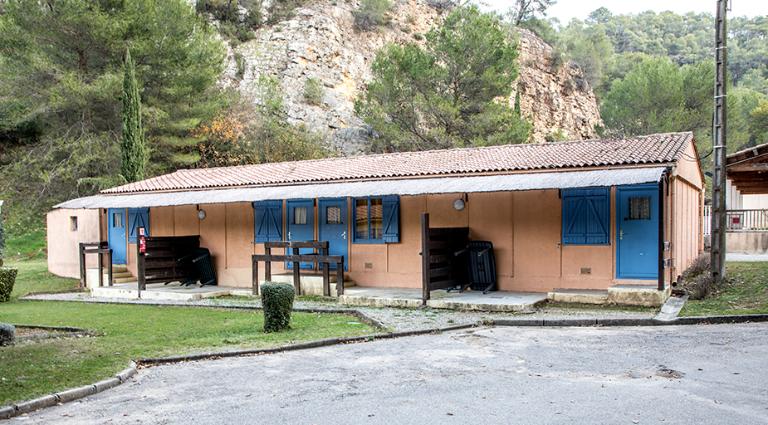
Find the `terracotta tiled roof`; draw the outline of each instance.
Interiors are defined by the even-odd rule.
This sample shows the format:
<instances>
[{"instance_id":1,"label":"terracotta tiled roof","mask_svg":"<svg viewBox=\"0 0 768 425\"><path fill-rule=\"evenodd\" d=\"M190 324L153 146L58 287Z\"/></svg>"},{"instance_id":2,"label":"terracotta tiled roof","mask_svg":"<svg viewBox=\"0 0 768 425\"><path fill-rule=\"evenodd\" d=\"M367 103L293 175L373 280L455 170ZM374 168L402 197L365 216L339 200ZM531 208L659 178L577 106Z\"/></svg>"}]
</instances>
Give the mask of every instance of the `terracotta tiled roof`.
<instances>
[{"instance_id":1,"label":"terracotta tiled roof","mask_svg":"<svg viewBox=\"0 0 768 425\"><path fill-rule=\"evenodd\" d=\"M508 172L547 169L567 169L589 167L668 163L678 160L688 143L694 139L691 132L658 134L620 139L593 140L540 144L525 144L370 155L216 168L183 170L106 190L102 193L119 193L266 185L351 180L371 180L423 176Z\"/></svg>"}]
</instances>

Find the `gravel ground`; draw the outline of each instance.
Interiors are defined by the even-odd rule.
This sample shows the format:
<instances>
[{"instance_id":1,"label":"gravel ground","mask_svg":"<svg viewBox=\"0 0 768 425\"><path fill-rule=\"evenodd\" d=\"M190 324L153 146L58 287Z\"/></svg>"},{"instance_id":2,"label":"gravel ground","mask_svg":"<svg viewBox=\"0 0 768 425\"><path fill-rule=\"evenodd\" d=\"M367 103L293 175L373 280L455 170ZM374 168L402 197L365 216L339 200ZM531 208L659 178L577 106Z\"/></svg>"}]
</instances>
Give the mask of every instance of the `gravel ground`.
<instances>
[{"instance_id":1,"label":"gravel ground","mask_svg":"<svg viewBox=\"0 0 768 425\"><path fill-rule=\"evenodd\" d=\"M112 390L75 402L37 412L17 419L23 423L102 424L208 424L237 423L312 424L552 424L764 424L768 423L768 324L759 324L613 328L484 328L267 355L173 364L141 370L136 378Z\"/></svg>"},{"instance_id":2,"label":"gravel ground","mask_svg":"<svg viewBox=\"0 0 768 425\"><path fill-rule=\"evenodd\" d=\"M438 328L463 324L474 324L484 320L493 319L519 320L532 319L630 318L652 318L655 312L590 308L577 308L569 309L546 307L533 313L522 314L507 313L466 312L454 310L387 308L347 307L333 302L295 301L295 308L330 309L339 309L356 310L377 321L392 331L407 331ZM100 298L94 298L86 293L64 293L60 294L51 294L31 295L24 298L29 300L68 301L100 303L155 304L189 306L193 305L219 307L235 306L244 307L260 307L260 300L241 299L237 298L207 299L183 302L173 301L139 300Z\"/></svg>"}]
</instances>

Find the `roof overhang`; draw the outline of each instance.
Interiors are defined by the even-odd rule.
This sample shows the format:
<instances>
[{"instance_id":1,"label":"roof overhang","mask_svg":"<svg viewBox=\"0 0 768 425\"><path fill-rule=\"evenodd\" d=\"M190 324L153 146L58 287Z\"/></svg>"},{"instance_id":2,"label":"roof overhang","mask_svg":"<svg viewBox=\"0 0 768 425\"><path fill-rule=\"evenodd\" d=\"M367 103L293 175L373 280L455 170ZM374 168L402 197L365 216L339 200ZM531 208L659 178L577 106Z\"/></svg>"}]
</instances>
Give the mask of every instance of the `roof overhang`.
<instances>
[{"instance_id":1,"label":"roof overhang","mask_svg":"<svg viewBox=\"0 0 768 425\"><path fill-rule=\"evenodd\" d=\"M402 195L517 191L593 187L638 184L659 182L666 169L665 167L636 167L578 171L561 171L526 173L501 175L403 179L274 186L233 188L225 189L143 193L112 195L103 194L75 199L58 204L53 208L82 209L109 208L133 208L222 203L249 202L264 200Z\"/></svg>"},{"instance_id":2,"label":"roof overhang","mask_svg":"<svg viewBox=\"0 0 768 425\"><path fill-rule=\"evenodd\" d=\"M763 144L757 146L751 147L727 156L726 162L727 172L727 176L735 187L743 194L764 194L768 193L768 144Z\"/></svg>"}]
</instances>

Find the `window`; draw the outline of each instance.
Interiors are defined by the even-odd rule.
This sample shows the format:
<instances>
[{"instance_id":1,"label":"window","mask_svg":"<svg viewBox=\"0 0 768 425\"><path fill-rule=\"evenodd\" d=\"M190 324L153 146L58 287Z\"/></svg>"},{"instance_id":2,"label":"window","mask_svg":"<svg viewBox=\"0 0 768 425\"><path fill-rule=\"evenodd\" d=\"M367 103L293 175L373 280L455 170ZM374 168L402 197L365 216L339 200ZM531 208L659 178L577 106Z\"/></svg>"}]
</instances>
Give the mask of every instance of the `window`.
<instances>
[{"instance_id":1,"label":"window","mask_svg":"<svg viewBox=\"0 0 768 425\"><path fill-rule=\"evenodd\" d=\"M123 215L124 214L116 212L112 214L112 227L115 228L120 228L124 227L123 220Z\"/></svg>"},{"instance_id":2,"label":"window","mask_svg":"<svg viewBox=\"0 0 768 425\"><path fill-rule=\"evenodd\" d=\"M305 207L294 207L293 221L292 224L302 225L307 224L307 208Z\"/></svg>"},{"instance_id":3,"label":"window","mask_svg":"<svg viewBox=\"0 0 768 425\"><path fill-rule=\"evenodd\" d=\"M326 224L333 224L331 225L343 224L341 213L341 208L336 206L327 206L326 209Z\"/></svg>"},{"instance_id":4,"label":"window","mask_svg":"<svg viewBox=\"0 0 768 425\"><path fill-rule=\"evenodd\" d=\"M73 231L77 231L78 229L78 217L76 216L70 216L70 230Z\"/></svg>"},{"instance_id":5,"label":"window","mask_svg":"<svg viewBox=\"0 0 768 425\"><path fill-rule=\"evenodd\" d=\"M610 213L610 193L608 188L592 188L588 189L570 189L562 191L562 244L567 245L607 245L609 241Z\"/></svg>"},{"instance_id":6,"label":"window","mask_svg":"<svg viewBox=\"0 0 768 425\"><path fill-rule=\"evenodd\" d=\"M355 198L354 202L354 241L361 243L395 243L399 242L399 197L395 196L385 196L383 197Z\"/></svg>"},{"instance_id":7,"label":"window","mask_svg":"<svg viewBox=\"0 0 768 425\"><path fill-rule=\"evenodd\" d=\"M629 203L629 213L628 220L651 220L651 197L629 197L628 201Z\"/></svg>"}]
</instances>

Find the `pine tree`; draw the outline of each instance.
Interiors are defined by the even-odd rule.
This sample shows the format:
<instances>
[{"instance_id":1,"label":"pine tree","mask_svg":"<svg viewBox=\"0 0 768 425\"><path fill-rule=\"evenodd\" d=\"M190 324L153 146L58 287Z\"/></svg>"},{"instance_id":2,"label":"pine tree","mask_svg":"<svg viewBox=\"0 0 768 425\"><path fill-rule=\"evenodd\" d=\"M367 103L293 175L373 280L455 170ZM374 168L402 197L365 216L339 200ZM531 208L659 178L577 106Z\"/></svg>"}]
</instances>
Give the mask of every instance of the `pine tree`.
<instances>
[{"instance_id":1,"label":"pine tree","mask_svg":"<svg viewBox=\"0 0 768 425\"><path fill-rule=\"evenodd\" d=\"M144 179L147 154L146 142L141 119L141 101L133 62L130 55L130 51L126 50L124 70L122 109L122 126L123 134L121 147L122 157L121 173L128 183Z\"/></svg>"}]
</instances>

